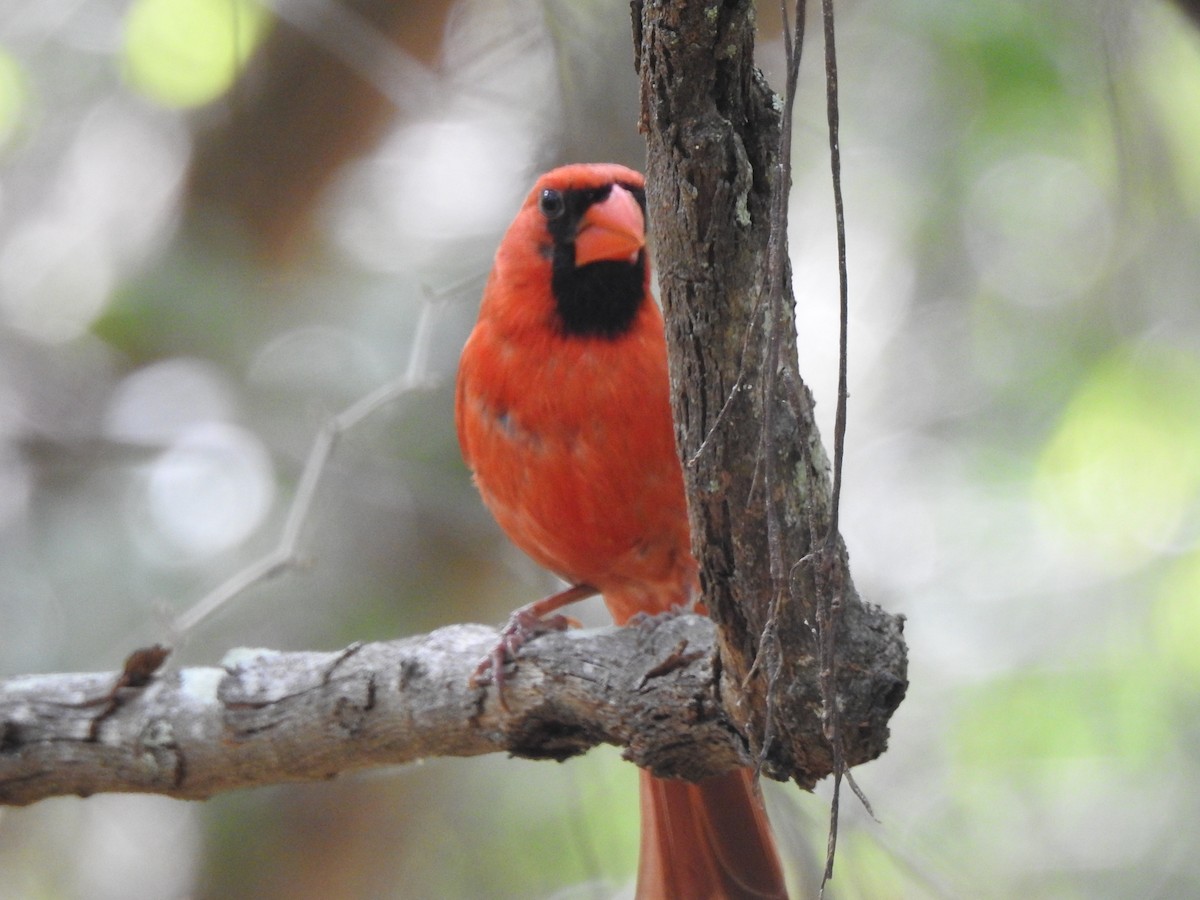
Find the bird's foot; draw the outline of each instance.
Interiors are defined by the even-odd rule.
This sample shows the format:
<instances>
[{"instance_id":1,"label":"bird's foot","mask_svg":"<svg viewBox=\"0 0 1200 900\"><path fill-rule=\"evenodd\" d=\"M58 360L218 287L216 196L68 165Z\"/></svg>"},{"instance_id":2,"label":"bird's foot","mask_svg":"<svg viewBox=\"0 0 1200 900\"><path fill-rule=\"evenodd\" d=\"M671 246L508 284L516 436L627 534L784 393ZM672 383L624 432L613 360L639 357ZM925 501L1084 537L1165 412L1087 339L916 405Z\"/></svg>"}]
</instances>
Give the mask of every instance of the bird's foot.
<instances>
[{"instance_id":1,"label":"bird's foot","mask_svg":"<svg viewBox=\"0 0 1200 900\"><path fill-rule=\"evenodd\" d=\"M470 686L477 687L495 684L500 707L507 713L508 709L504 691L509 663L515 662L518 651L528 642L544 634L564 631L571 627L580 627L578 620L559 614L550 614L563 606L595 594L595 589L585 585L576 585L567 589L515 610L500 633L499 641L480 662L470 679Z\"/></svg>"}]
</instances>

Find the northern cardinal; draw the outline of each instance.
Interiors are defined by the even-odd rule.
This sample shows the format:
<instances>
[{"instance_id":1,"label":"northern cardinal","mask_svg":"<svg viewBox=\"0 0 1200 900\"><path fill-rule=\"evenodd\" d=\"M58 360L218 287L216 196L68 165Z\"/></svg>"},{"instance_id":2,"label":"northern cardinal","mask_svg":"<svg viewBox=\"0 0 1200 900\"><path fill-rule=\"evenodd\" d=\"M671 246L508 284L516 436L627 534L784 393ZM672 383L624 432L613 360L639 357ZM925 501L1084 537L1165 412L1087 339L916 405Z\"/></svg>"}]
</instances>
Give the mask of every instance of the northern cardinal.
<instances>
[{"instance_id":1,"label":"northern cardinal","mask_svg":"<svg viewBox=\"0 0 1200 900\"><path fill-rule=\"evenodd\" d=\"M693 604L699 593L698 566L691 552L684 486L673 434L663 320L651 293L645 234L645 186L641 174L616 164L580 164L555 169L539 178L500 244L484 293L478 321L462 353L457 383L456 420L461 449L484 501L510 539L533 559L568 582L570 588L518 610L509 626L510 637L567 603L599 592L615 621L623 625L638 613L656 614ZM642 823L637 894L638 900L713 900L787 897L767 817L749 770L739 770L695 784L639 773ZM504 652L489 664L499 687Z\"/></svg>"}]
</instances>

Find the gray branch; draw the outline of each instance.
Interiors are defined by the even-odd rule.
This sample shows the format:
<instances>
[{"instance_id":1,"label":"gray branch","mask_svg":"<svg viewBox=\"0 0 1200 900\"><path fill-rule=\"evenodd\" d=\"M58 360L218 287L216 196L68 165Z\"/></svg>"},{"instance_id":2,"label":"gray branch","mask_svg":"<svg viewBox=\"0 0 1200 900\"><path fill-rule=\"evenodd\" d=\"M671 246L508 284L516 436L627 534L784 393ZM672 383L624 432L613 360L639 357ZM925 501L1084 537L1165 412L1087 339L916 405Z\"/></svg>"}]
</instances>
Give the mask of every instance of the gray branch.
<instances>
[{"instance_id":1,"label":"gray branch","mask_svg":"<svg viewBox=\"0 0 1200 900\"><path fill-rule=\"evenodd\" d=\"M721 708L716 687L714 626L706 618L682 614L629 627L547 634L526 644L504 688L508 711L500 709L494 687L473 687L469 680L479 660L497 643L498 632L480 625L457 625L405 640L355 645L338 652L231 651L220 666L153 672L127 663L125 673L29 675L0 680L0 805L25 805L51 796L138 791L194 800L239 787L327 779L351 770L404 763L432 756L470 756L501 751L528 758L566 759L603 742L623 747L626 758L661 775L700 779L747 763L745 744Z\"/></svg>"}]
</instances>

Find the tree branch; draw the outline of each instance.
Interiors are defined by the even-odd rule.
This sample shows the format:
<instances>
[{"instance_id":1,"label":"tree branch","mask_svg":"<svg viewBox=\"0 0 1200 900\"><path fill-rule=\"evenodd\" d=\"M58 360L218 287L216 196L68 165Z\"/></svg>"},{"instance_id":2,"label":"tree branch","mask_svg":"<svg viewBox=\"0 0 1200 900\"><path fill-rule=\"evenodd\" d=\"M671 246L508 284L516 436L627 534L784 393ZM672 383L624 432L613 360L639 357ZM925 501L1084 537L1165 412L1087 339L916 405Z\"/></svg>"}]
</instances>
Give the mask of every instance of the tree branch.
<instances>
[{"instance_id":1,"label":"tree branch","mask_svg":"<svg viewBox=\"0 0 1200 900\"><path fill-rule=\"evenodd\" d=\"M145 792L195 800L240 787L326 779L346 771L437 756L471 756L501 751L528 758L567 759L603 742L623 747L626 758L661 775L700 779L748 763L747 748L718 702L714 626L701 616L683 615L649 620L636 626L546 635L525 645L504 692L511 712L501 713L494 689L470 686L470 677L481 657L497 643L498 632L480 625L457 625L406 640L355 645L338 652L231 651L220 667L190 668L159 674L100 673L21 676L0 681L0 805L25 805L51 796L105 792Z\"/></svg>"}]
</instances>

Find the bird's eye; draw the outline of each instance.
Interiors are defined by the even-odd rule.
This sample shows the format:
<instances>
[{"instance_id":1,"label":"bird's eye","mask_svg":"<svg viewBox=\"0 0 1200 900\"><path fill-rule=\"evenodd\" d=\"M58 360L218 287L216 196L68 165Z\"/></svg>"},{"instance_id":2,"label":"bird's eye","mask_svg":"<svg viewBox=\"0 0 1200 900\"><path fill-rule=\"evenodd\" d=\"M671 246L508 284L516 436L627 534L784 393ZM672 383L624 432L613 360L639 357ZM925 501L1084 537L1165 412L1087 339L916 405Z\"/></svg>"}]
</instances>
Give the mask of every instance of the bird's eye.
<instances>
[{"instance_id":1,"label":"bird's eye","mask_svg":"<svg viewBox=\"0 0 1200 900\"><path fill-rule=\"evenodd\" d=\"M543 190L539 198L539 209L545 218L551 220L555 219L562 215L565 209L565 203L562 195L559 191L548 188Z\"/></svg>"}]
</instances>

